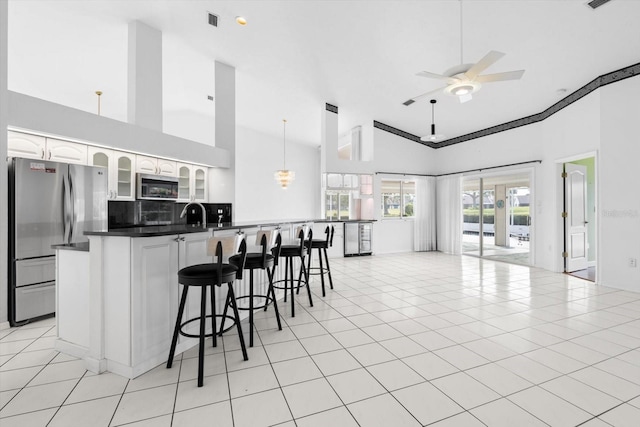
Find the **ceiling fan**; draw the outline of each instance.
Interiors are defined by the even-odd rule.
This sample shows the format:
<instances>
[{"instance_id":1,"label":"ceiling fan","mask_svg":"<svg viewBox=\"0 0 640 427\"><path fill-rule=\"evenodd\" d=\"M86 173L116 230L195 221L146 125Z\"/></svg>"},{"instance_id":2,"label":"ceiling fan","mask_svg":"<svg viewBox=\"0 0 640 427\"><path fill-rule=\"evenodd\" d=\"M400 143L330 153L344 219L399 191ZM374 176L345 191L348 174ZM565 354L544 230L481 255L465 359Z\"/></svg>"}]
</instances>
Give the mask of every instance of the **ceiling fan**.
<instances>
[{"instance_id":1,"label":"ceiling fan","mask_svg":"<svg viewBox=\"0 0 640 427\"><path fill-rule=\"evenodd\" d=\"M408 106L421 99L440 91L458 97L461 103L467 102L472 99L472 94L478 91L481 87L483 83L489 83L494 82L520 79L524 73L524 70L513 71L483 75L479 74L504 56L503 52L491 51L479 61L474 64L462 64L451 68L447 70L442 74L438 74L426 71L423 71L416 74L418 76L443 80L447 82L446 86L430 91L407 100L403 104Z\"/></svg>"}]
</instances>

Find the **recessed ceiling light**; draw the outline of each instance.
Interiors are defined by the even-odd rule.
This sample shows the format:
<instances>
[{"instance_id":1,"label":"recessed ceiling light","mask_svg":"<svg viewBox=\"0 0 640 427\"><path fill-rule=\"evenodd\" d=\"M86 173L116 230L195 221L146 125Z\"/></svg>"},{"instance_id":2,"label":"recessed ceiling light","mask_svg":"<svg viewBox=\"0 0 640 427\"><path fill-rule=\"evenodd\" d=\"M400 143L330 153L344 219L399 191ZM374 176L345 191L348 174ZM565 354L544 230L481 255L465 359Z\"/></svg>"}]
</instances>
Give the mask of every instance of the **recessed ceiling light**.
<instances>
[{"instance_id":1,"label":"recessed ceiling light","mask_svg":"<svg viewBox=\"0 0 640 427\"><path fill-rule=\"evenodd\" d=\"M245 26L247 25L247 21L245 17L241 16L237 16L235 19L237 24L242 25L240 26Z\"/></svg>"}]
</instances>

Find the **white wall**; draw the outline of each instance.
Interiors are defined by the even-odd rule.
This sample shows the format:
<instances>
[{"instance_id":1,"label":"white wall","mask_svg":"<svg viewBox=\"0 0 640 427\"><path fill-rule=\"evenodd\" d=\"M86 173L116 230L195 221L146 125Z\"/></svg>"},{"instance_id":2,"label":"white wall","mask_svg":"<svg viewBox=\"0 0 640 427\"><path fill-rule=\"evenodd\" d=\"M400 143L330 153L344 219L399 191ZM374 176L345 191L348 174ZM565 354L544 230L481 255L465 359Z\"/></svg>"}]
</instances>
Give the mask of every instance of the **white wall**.
<instances>
[{"instance_id":1,"label":"white wall","mask_svg":"<svg viewBox=\"0 0 640 427\"><path fill-rule=\"evenodd\" d=\"M629 258L640 259L640 201L638 186L638 165L640 157L640 137L638 131L638 124L640 108L640 77L635 77L601 88L601 106L600 110L601 124L600 132L601 148L597 166L598 193L600 240L598 259L600 282L603 285L632 290L640 293L640 268L629 267Z\"/></svg>"},{"instance_id":2,"label":"white wall","mask_svg":"<svg viewBox=\"0 0 640 427\"><path fill-rule=\"evenodd\" d=\"M196 111L189 110L169 111L165 110L163 117L163 132L167 134L183 138L211 146L215 146L215 118L213 112L215 108L213 101L209 101L211 104L211 115L202 114Z\"/></svg>"},{"instance_id":3,"label":"white wall","mask_svg":"<svg viewBox=\"0 0 640 427\"><path fill-rule=\"evenodd\" d=\"M436 150L436 174L538 159L544 161L535 167L535 208L533 212L533 241L535 266L555 271L562 271L563 229L560 214L562 210L562 191L561 166L563 162L596 155L597 199L597 255L598 283L607 286L640 291L640 268L629 267L629 258L640 259L640 198L635 193L638 180L634 173L640 156L640 138L637 132L638 111L640 111L640 78L636 77L611 84L599 89L567 107L542 122Z\"/></svg>"},{"instance_id":4,"label":"white wall","mask_svg":"<svg viewBox=\"0 0 640 427\"><path fill-rule=\"evenodd\" d=\"M599 93L593 92L575 103L570 105L544 121L436 150L437 167L435 173L447 173L535 160L542 160L541 164L526 165L514 168L534 168L534 206L532 210L532 234L531 241L535 266L555 271L561 271L563 264L561 254L563 250L563 230L560 215L562 208L562 192L560 172L562 160L574 156L596 151L599 146Z\"/></svg>"},{"instance_id":5,"label":"white wall","mask_svg":"<svg viewBox=\"0 0 640 427\"><path fill-rule=\"evenodd\" d=\"M436 150L384 131L374 128L373 135L373 161L369 162L369 173L384 172L393 172L407 174L409 178L411 174L431 174L435 166ZM403 179L400 175L389 175L377 174L374 178L374 217L377 221L373 226L373 245L374 253L378 254L413 251L414 233L413 219L382 219L381 215L380 180L385 179Z\"/></svg>"},{"instance_id":6,"label":"white wall","mask_svg":"<svg viewBox=\"0 0 640 427\"><path fill-rule=\"evenodd\" d=\"M321 187L320 152L318 148L300 144L287 140L286 155L286 167L295 172L295 181L284 191L274 179L274 172L283 167L283 140L247 128L237 127L236 132L236 202L234 208L236 215L235 220L240 222L260 220L299 219L320 218L320 193Z\"/></svg>"}]
</instances>

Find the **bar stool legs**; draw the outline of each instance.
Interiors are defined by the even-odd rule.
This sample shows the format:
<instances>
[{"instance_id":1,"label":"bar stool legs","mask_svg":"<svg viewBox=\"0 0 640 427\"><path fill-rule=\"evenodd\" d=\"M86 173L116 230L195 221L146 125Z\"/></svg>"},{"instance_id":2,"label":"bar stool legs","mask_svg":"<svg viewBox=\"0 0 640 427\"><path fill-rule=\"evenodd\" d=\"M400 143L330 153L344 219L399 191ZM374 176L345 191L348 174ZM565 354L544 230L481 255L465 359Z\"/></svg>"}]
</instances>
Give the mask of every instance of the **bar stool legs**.
<instances>
[{"instance_id":1,"label":"bar stool legs","mask_svg":"<svg viewBox=\"0 0 640 427\"><path fill-rule=\"evenodd\" d=\"M290 283L291 305L291 316L295 318L294 292L294 288L296 288L296 294L299 294L303 275L304 275L305 283L309 299L310 306L313 307L312 297L309 282L309 275L306 267L304 258L301 259L301 265L299 273L298 282L297 286L294 285L293 261L293 257L286 257L285 262L285 277L284 281L285 285L284 301L286 302L287 296L287 284Z\"/></svg>"},{"instance_id":2,"label":"bar stool legs","mask_svg":"<svg viewBox=\"0 0 640 427\"><path fill-rule=\"evenodd\" d=\"M327 273L330 285L330 289L334 290L332 279L328 256L327 253L327 249L323 247L317 247L318 253L319 263L320 267L312 267L311 264L312 258L311 253L312 251L310 250L308 262L307 267L308 274L320 275L321 280L322 296L324 297L326 296L325 285L325 280L324 276L325 272ZM311 273L312 270L319 270L319 273ZM325 269L324 263L326 263L326 267ZM324 261L322 260L324 255Z\"/></svg>"},{"instance_id":3,"label":"bar stool legs","mask_svg":"<svg viewBox=\"0 0 640 427\"><path fill-rule=\"evenodd\" d=\"M205 338L211 336L213 347L217 346L217 335L222 333L224 326L224 321L227 317L227 309L230 305L233 310L233 319L236 324L244 361L248 360L248 356L241 327L239 314L235 298L233 287L233 282L228 282L228 288L227 299L224 312L222 316L222 320L220 332L217 331L215 295L215 289L210 289L211 294L210 298L212 309L212 330L211 334L205 334L206 318L210 316L206 314L207 292L208 286L201 286L201 293L200 316L186 321L182 323L182 318L187 299L189 285L184 285L179 306L179 308L166 367L171 369L175 353L178 335L199 339L198 364L198 387L202 387L204 374L204 362ZM199 335L197 336L182 331L183 327L195 320L199 320Z\"/></svg>"}]
</instances>

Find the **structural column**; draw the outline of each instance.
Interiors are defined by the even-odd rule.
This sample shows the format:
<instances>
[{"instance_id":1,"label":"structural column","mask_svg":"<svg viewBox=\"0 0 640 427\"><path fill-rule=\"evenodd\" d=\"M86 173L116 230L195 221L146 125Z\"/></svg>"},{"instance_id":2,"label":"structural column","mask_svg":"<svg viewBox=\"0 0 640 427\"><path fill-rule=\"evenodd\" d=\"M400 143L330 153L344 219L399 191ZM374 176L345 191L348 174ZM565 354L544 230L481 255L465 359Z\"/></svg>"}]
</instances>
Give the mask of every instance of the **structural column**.
<instances>
[{"instance_id":1,"label":"structural column","mask_svg":"<svg viewBox=\"0 0 640 427\"><path fill-rule=\"evenodd\" d=\"M235 67L216 61L215 66L215 146L229 151L230 161L229 169L212 169L210 176L210 186L217 202L235 204L236 154L236 124ZM232 209L232 220L235 220L235 209Z\"/></svg>"},{"instance_id":2,"label":"structural column","mask_svg":"<svg viewBox=\"0 0 640 427\"><path fill-rule=\"evenodd\" d=\"M158 30L154 29L139 21L134 21L129 24L128 43L128 123L161 132L163 131L163 109L162 98L163 94L162 77L162 33Z\"/></svg>"}]
</instances>

